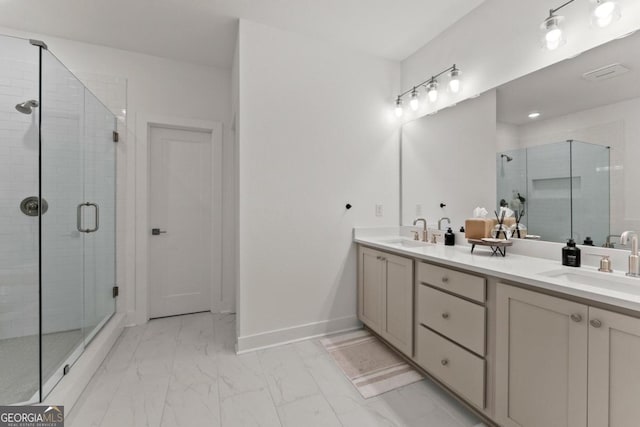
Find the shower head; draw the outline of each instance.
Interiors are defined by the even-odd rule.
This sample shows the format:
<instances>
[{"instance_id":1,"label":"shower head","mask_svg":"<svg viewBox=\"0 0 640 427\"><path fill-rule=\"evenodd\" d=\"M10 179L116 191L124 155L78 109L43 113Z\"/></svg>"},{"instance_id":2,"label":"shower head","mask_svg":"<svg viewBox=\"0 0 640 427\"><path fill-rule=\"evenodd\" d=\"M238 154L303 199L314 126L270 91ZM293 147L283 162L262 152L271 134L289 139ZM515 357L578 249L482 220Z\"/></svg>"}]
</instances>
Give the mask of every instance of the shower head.
<instances>
[{"instance_id":1,"label":"shower head","mask_svg":"<svg viewBox=\"0 0 640 427\"><path fill-rule=\"evenodd\" d=\"M507 162L511 162L513 159L513 158L505 154L501 154L501 158L506 158Z\"/></svg>"},{"instance_id":2,"label":"shower head","mask_svg":"<svg viewBox=\"0 0 640 427\"><path fill-rule=\"evenodd\" d=\"M33 108L40 106L39 105L38 101L34 100L29 100L22 103L20 103L15 106L16 110L24 114L31 114L33 110Z\"/></svg>"}]
</instances>

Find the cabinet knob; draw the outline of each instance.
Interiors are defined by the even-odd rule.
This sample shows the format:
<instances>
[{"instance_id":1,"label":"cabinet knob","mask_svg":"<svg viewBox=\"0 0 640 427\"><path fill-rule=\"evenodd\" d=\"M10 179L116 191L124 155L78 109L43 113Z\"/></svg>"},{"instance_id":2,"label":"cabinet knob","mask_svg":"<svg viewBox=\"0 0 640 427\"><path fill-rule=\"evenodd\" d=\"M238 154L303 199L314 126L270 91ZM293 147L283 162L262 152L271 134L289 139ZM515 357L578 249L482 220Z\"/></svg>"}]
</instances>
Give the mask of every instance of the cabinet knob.
<instances>
[{"instance_id":1,"label":"cabinet knob","mask_svg":"<svg viewBox=\"0 0 640 427\"><path fill-rule=\"evenodd\" d=\"M448 319L449 317L449 313L445 313L447 312L443 313L442 314L442 318L444 319Z\"/></svg>"},{"instance_id":2,"label":"cabinet knob","mask_svg":"<svg viewBox=\"0 0 640 427\"><path fill-rule=\"evenodd\" d=\"M577 322L581 322L582 320L582 316L579 314L571 314L570 318L571 318L572 321Z\"/></svg>"},{"instance_id":3,"label":"cabinet knob","mask_svg":"<svg viewBox=\"0 0 640 427\"><path fill-rule=\"evenodd\" d=\"M445 276L446 277L442 277L442 279L441 279L443 283L447 283L449 280L449 278Z\"/></svg>"},{"instance_id":4,"label":"cabinet knob","mask_svg":"<svg viewBox=\"0 0 640 427\"><path fill-rule=\"evenodd\" d=\"M449 363L448 359L443 359L442 358L441 363L443 366L447 366Z\"/></svg>"},{"instance_id":5,"label":"cabinet knob","mask_svg":"<svg viewBox=\"0 0 640 427\"><path fill-rule=\"evenodd\" d=\"M595 328L600 328L602 326L602 322L600 320L596 319L592 319L590 322L591 326Z\"/></svg>"}]
</instances>

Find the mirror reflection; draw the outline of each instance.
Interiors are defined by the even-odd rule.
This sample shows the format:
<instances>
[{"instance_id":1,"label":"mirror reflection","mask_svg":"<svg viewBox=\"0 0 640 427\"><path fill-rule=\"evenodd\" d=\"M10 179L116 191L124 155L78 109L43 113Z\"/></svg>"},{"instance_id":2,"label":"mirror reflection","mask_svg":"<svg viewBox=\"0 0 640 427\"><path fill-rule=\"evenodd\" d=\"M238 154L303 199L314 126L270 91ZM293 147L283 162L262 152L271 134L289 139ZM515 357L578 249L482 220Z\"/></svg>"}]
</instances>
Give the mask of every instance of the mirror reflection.
<instances>
[{"instance_id":1,"label":"mirror reflection","mask_svg":"<svg viewBox=\"0 0 640 427\"><path fill-rule=\"evenodd\" d=\"M610 42L579 55L513 81L497 88L497 203L504 199L509 204L518 192L525 201L527 213L524 219L530 232L545 240L562 242L571 236L579 243L592 241L600 246L619 241L614 237L626 229L637 229L640 207L633 183L640 177L640 167L632 159L640 159L637 148L640 132L637 123L640 115L640 32L628 37Z\"/></svg>"},{"instance_id":2,"label":"mirror reflection","mask_svg":"<svg viewBox=\"0 0 640 427\"><path fill-rule=\"evenodd\" d=\"M609 235L610 147L574 140L552 143L498 153L496 159L498 208L507 207L522 216L520 222L526 226L528 233L527 238L538 238L549 241L563 242L572 237L579 243L592 244L606 242Z\"/></svg>"},{"instance_id":3,"label":"mirror reflection","mask_svg":"<svg viewBox=\"0 0 640 427\"><path fill-rule=\"evenodd\" d=\"M623 230L640 230L640 199L637 188L640 183L640 67L640 32L618 39L502 85L476 99L471 99L431 116L425 116L404 125L402 133L402 223L407 225L422 213L433 225L440 216L451 217L456 230L478 205L486 207L490 214L501 205L525 214L521 221L527 228L527 236L549 241L563 242L571 236L579 243L590 242L597 246L619 246L619 236ZM445 180L446 186L433 184ZM444 201L446 208L437 207Z\"/></svg>"}]
</instances>

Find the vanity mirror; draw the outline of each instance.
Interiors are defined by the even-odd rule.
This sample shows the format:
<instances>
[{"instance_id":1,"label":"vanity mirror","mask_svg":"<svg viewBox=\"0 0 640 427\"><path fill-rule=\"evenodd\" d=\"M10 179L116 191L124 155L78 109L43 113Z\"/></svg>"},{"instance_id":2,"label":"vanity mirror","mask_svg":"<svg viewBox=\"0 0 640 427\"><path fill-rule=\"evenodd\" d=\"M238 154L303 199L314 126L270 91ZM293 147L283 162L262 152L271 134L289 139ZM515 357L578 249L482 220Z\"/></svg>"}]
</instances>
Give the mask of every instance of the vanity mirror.
<instances>
[{"instance_id":1,"label":"vanity mirror","mask_svg":"<svg viewBox=\"0 0 640 427\"><path fill-rule=\"evenodd\" d=\"M484 206L490 211L502 204L525 211L523 220L530 234L539 235L542 240L563 242L571 236L580 244L589 236L597 247L605 244L609 235L619 235L623 230L640 230L640 198L637 193L640 182L640 46L640 31L627 37L615 40L507 83L475 99L471 99L431 116L426 116L404 125L402 135L402 222L407 225L422 209L430 222L436 222L439 216L455 217L454 225L459 226L476 206ZM455 136L461 133L462 126L468 133L462 140ZM434 207L441 201L448 205L442 211ZM448 135L453 135L453 145L448 142ZM494 111L486 111L494 102ZM427 178L440 184L428 184ZM618 238L610 238L617 246Z\"/></svg>"}]
</instances>

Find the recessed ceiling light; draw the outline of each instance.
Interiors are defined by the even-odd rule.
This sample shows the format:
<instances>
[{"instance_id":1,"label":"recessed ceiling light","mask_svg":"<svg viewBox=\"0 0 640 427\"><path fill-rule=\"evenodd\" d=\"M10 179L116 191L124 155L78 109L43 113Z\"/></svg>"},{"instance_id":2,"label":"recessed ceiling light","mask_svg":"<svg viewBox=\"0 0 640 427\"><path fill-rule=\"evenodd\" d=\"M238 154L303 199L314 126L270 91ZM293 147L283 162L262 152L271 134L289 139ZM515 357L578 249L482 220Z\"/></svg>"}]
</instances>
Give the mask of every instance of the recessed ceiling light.
<instances>
[{"instance_id":1,"label":"recessed ceiling light","mask_svg":"<svg viewBox=\"0 0 640 427\"><path fill-rule=\"evenodd\" d=\"M541 114L540 112L532 112L527 116L531 119L535 119L538 118Z\"/></svg>"}]
</instances>

